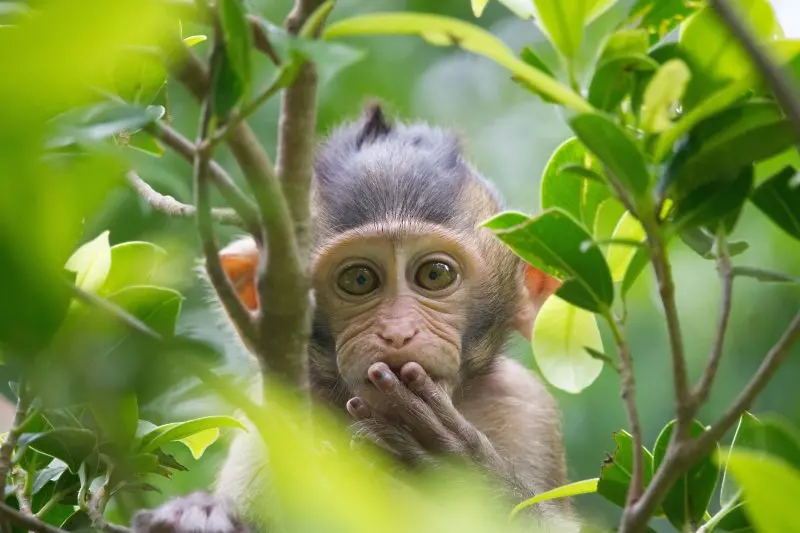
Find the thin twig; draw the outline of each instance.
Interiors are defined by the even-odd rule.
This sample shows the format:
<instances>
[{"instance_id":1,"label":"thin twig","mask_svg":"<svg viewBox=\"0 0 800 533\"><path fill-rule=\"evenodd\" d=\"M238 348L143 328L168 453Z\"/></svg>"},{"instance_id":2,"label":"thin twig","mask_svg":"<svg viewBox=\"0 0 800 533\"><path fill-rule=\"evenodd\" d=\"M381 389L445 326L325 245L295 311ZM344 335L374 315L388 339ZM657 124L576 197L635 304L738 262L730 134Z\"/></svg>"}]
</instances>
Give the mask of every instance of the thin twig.
<instances>
[{"instance_id":1,"label":"thin twig","mask_svg":"<svg viewBox=\"0 0 800 533\"><path fill-rule=\"evenodd\" d=\"M636 394L635 381L633 373L633 363L627 342L621 330L621 323L609 312L604 315L611 329L619 353L620 361L619 370L621 378L621 395L627 412L633 443L633 466L632 479L627 496L627 505L634 503L640 498L644 490L644 467L643 440L641 424L636 403Z\"/></svg>"},{"instance_id":2,"label":"thin twig","mask_svg":"<svg viewBox=\"0 0 800 533\"><path fill-rule=\"evenodd\" d=\"M156 191L147 183L134 171L127 171L126 178L131 185L150 206L155 210L174 217L194 217L196 213L196 206L180 202L171 196L164 195ZM232 225L245 228L244 223L234 210L227 208L212 208L211 215L218 222L223 224Z\"/></svg>"},{"instance_id":3,"label":"thin twig","mask_svg":"<svg viewBox=\"0 0 800 533\"><path fill-rule=\"evenodd\" d=\"M735 39L742 45L770 87L777 100L785 112L794 131L800 147L800 100L798 96L800 90L771 58L742 21L740 16L728 0L710 0L709 5L726 25Z\"/></svg>"},{"instance_id":4,"label":"thin twig","mask_svg":"<svg viewBox=\"0 0 800 533\"><path fill-rule=\"evenodd\" d=\"M104 514L108 498L105 486L101 486L93 493L86 509L94 527L107 533L130 533L130 529L126 527L111 523L106 520Z\"/></svg>"},{"instance_id":5,"label":"thin twig","mask_svg":"<svg viewBox=\"0 0 800 533\"><path fill-rule=\"evenodd\" d=\"M727 245L726 236L721 231L718 237L717 267L722 286L722 299L715 339L712 348L706 367L698 384L695 388L692 395L695 410L701 406L707 399L714 382L723 352L732 303L732 296L734 276Z\"/></svg>"},{"instance_id":6,"label":"thin twig","mask_svg":"<svg viewBox=\"0 0 800 533\"><path fill-rule=\"evenodd\" d=\"M218 245L214 233L211 211L209 183L211 150L196 150L194 160L194 179L197 229L199 233L204 253L206 270L226 311L244 339L251 346L257 346L257 336L252 316L237 295L221 264ZM211 95L207 94L201 104L201 117L196 145L201 146L209 138L211 122L214 114ZM223 52L219 23L215 21L212 39L211 63L212 75L220 63L219 54Z\"/></svg>"},{"instance_id":7,"label":"thin twig","mask_svg":"<svg viewBox=\"0 0 800 533\"><path fill-rule=\"evenodd\" d=\"M21 380L18 386L18 398L14 416L11 427L8 432L5 440L0 447L0 494L4 494L7 478L12 466L12 456L17 444L21 429L28 415L28 411L30 404L30 399L27 393L25 383Z\"/></svg>"},{"instance_id":8,"label":"thin twig","mask_svg":"<svg viewBox=\"0 0 800 533\"><path fill-rule=\"evenodd\" d=\"M257 208L253 203L238 187L222 166L212 160L209 164L210 175L221 194L239 216L247 225L251 232L256 231L260 226L260 219ZM168 125L161 123L155 123L145 128L149 133L160 140L188 162L193 165L196 151L194 144Z\"/></svg>"},{"instance_id":9,"label":"thin twig","mask_svg":"<svg viewBox=\"0 0 800 533\"><path fill-rule=\"evenodd\" d=\"M32 531L38 533L68 533L66 531L46 523L33 516L24 514L0 501L0 515L8 521L28 531Z\"/></svg>"}]
</instances>

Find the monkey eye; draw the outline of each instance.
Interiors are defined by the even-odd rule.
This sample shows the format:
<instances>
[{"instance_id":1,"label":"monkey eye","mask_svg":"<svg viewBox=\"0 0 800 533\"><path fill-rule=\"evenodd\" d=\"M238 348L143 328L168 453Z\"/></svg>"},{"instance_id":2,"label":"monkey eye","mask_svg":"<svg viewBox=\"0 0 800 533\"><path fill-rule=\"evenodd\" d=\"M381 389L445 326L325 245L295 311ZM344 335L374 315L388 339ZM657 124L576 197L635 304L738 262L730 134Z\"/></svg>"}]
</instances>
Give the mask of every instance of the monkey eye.
<instances>
[{"instance_id":1,"label":"monkey eye","mask_svg":"<svg viewBox=\"0 0 800 533\"><path fill-rule=\"evenodd\" d=\"M455 269L445 262L433 260L423 264L418 270L415 278L418 285L428 290L435 291L440 291L450 286L456 279Z\"/></svg>"},{"instance_id":2,"label":"monkey eye","mask_svg":"<svg viewBox=\"0 0 800 533\"><path fill-rule=\"evenodd\" d=\"M340 289L348 294L358 296L365 295L375 290L379 285L378 277L372 269L366 266L360 265L354 265L342 271L338 278L337 283Z\"/></svg>"}]
</instances>

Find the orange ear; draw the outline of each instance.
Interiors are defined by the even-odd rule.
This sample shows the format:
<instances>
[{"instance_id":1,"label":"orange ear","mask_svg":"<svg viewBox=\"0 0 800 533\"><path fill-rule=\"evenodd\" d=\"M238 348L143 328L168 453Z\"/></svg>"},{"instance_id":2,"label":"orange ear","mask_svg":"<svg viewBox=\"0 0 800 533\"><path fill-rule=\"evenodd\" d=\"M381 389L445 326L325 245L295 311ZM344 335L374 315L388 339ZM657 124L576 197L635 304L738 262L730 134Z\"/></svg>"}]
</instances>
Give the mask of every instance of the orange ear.
<instances>
[{"instance_id":1,"label":"orange ear","mask_svg":"<svg viewBox=\"0 0 800 533\"><path fill-rule=\"evenodd\" d=\"M249 239L232 243L220 252L220 259L223 269L244 305L251 310L258 310L258 304L256 284L256 278L258 266L258 250L254 242Z\"/></svg>"},{"instance_id":2,"label":"orange ear","mask_svg":"<svg viewBox=\"0 0 800 533\"><path fill-rule=\"evenodd\" d=\"M528 340L530 339L534 322L539 310L548 298L557 291L561 285L561 281L551 276L532 266L526 264L524 271L524 281L520 305L517 314L515 322L515 326L522 335Z\"/></svg>"}]
</instances>

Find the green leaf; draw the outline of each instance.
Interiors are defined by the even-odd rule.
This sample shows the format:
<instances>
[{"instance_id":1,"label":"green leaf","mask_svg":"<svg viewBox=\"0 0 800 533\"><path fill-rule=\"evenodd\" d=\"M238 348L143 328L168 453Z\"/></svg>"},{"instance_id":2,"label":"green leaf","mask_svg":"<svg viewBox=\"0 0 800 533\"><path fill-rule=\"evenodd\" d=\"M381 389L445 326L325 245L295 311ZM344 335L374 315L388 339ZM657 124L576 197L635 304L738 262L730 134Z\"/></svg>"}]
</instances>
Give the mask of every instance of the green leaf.
<instances>
[{"instance_id":1,"label":"green leaf","mask_svg":"<svg viewBox=\"0 0 800 533\"><path fill-rule=\"evenodd\" d=\"M525 261L562 280L567 280L556 293L562 298L591 312L602 312L612 305L614 294L610 273L602 253L595 245L582 252L582 244L592 237L564 211L554 207L535 218L524 220L524 216L516 213L501 213L483 224Z\"/></svg>"},{"instance_id":2,"label":"green leaf","mask_svg":"<svg viewBox=\"0 0 800 533\"><path fill-rule=\"evenodd\" d=\"M109 394L101 401L92 401L91 406L92 412L100 427L111 441L122 446L129 446L135 437L138 421L138 404L136 396L132 394L119 395Z\"/></svg>"},{"instance_id":3,"label":"green leaf","mask_svg":"<svg viewBox=\"0 0 800 533\"><path fill-rule=\"evenodd\" d=\"M662 505L666 516L675 527L681 531L688 527L694 527L700 524L705 514L717 484L719 475L719 470L712 457L718 446L715 446L715 451L702 458L683 475L676 482L665 497ZM653 468L656 472L663 462L675 423L671 421L662 430L655 443L653 454L654 459ZM706 431L705 426L694 420L689 432L692 437L697 437Z\"/></svg>"},{"instance_id":4,"label":"green leaf","mask_svg":"<svg viewBox=\"0 0 800 533\"><path fill-rule=\"evenodd\" d=\"M489 0L471 0L471 6L473 14L476 18L480 18Z\"/></svg>"},{"instance_id":5,"label":"green leaf","mask_svg":"<svg viewBox=\"0 0 800 533\"><path fill-rule=\"evenodd\" d=\"M538 312L534 324L531 342L534 358L544 378L555 387L570 393L577 394L594 382L602 370L604 362L593 357L585 351L584 346L602 352L603 348L602 341L595 317L592 313L571 305L558 297L551 297L546 300Z\"/></svg>"},{"instance_id":6,"label":"green leaf","mask_svg":"<svg viewBox=\"0 0 800 533\"><path fill-rule=\"evenodd\" d=\"M59 459L65 463L71 472L77 472L82 462L96 451L97 445L97 440L94 434L89 430L72 428L58 428L48 431L30 435L26 440L28 446L40 453Z\"/></svg>"},{"instance_id":7,"label":"green leaf","mask_svg":"<svg viewBox=\"0 0 800 533\"><path fill-rule=\"evenodd\" d=\"M97 292L106 280L111 267L111 249L109 245L109 231L105 230L97 237L78 248L66 262L65 269L76 273L75 285L85 291L93 293Z\"/></svg>"},{"instance_id":8,"label":"green leaf","mask_svg":"<svg viewBox=\"0 0 800 533\"><path fill-rule=\"evenodd\" d=\"M564 485L539 494L518 504L512 511L511 516L515 516L518 512L530 506L540 502L596 492L598 482L598 478L594 478L575 482Z\"/></svg>"},{"instance_id":9,"label":"green leaf","mask_svg":"<svg viewBox=\"0 0 800 533\"><path fill-rule=\"evenodd\" d=\"M520 59L532 67L539 70L555 79L555 77L552 71L538 56L531 47L527 46L520 52ZM513 76L514 81L516 81L533 93L541 97L543 101L550 103L556 103L556 101L544 93L527 83L522 79Z\"/></svg>"},{"instance_id":10,"label":"green leaf","mask_svg":"<svg viewBox=\"0 0 800 533\"><path fill-rule=\"evenodd\" d=\"M600 64L595 72L590 84L588 96L589 103L601 110L612 111L616 109L624 99L634 88L637 73L643 73L655 71L658 67L658 63L645 55L626 55L614 57Z\"/></svg>"},{"instance_id":11,"label":"green leaf","mask_svg":"<svg viewBox=\"0 0 800 533\"><path fill-rule=\"evenodd\" d=\"M782 533L792 531L800 531L800 515L792 511L796 503L796 495L800 493L800 471L796 470L780 459L750 451L734 451L726 455L727 470L742 488L745 498L746 515L752 522L759 533Z\"/></svg>"},{"instance_id":12,"label":"green leaf","mask_svg":"<svg viewBox=\"0 0 800 533\"><path fill-rule=\"evenodd\" d=\"M634 448L632 436L623 429L613 434L616 444L616 449L613 456L609 456L603 463L597 488L597 492L607 500L621 507L625 506L628 488L632 480L632 476L634 460L633 453ZM644 456L644 470L643 475L645 488L649 483L653 473L653 455L642 445L641 452Z\"/></svg>"},{"instance_id":13,"label":"green leaf","mask_svg":"<svg viewBox=\"0 0 800 533\"><path fill-rule=\"evenodd\" d=\"M691 76L689 69L684 62L678 59L674 59L666 62L658 69L645 90L641 110L641 128L650 133L659 133L670 127L672 123L671 118L674 109L682 97Z\"/></svg>"},{"instance_id":14,"label":"green leaf","mask_svg":"<svg viewBox=\"0 0 800 533\"><path fill-rule=\"evenodd\" d=\"M724 223L728 234L732 232L742 208L752 190L753 182L753 166L743 168L734 179L729 181L718 181L706 184L695 189L684 198L676 201L673 222L679 232L692 227L701 226L708 228L711 233L716 233L717 223Z\"/></svg>"},{"instance_id":15,"label":"green leaf","mask_svg":"<svg viewBox=\"0 0 800 533\"><path fill-rule=\"evenodd\" d=\"M601 170L598 162L583 146L577 138L571 138L562 143L553 153L544 170L540 184L540 202L543 210L553 207L561 208L577 220L582 222L586 228L591 228L599 203L610 196L607 186L602 181L598 183L593 179L586 178L580 175L581 171L592 172L596 177ZM563 172L562 169L569 164L571 172Z\"/></svg>"},{"instance_id":16,"label":"green leaf","mask_svg":"<svg viewBox=\"0 0 800 533\"><path fill-rule=\"evenodd\" d=\"M616 124L607 117L597 114L583 114L572 119L571 124L573 130L586 147L603 163L626 188L638 198L644 197L648 191L650 179L644 157L635 144Z\"/></svg>"},{"instance_id":17,"label":"green leaf","mask_svg":"<svg viewBox=\"0 0 800 533\"><path fill-rule=\"evenodd\" d=\"M743 266L738 265L733 267L732 272L734 276L743 276L753 278L763 282L774 283L783 283L800 284L800 277L794 276L780 272L755 267Z\"/></svg>"},{"instance_id":18,"label":"green leaf","mask_svg":"<svg viewBox=\"0 0 800 533\"><path fill-rule=\"evenodd\" d=\"M180 439L180 442L188 447L195 459L200 459L206 449L214 443L219 437L220 432L218 428L211 428L199 432L182 439Z\"/></svg>"},{"instance_id":19,"label":"green leaf","mask_svg":"<svg viewBox=\"0 0 800 533\"><path fill-rule=\"evenodd\" d=\"M125 132L129 133L136 132L147 125L160 119L165 114L165 109L161 106L149 106L145 108L116 102L104 102L92 106L71 111L60 116L53 122L54 136L48 141L48 148L60 148L75 144L92 143L105 140Z\"/></svg>"},{"instance_id":20,"label":"green leaf","mask_svg":"<svg viewBox=\"0 0 800 533\"><path fill-rule=\"evenodd\" d=\"M183 297L176 291L160 287L150 286L132 286L123 288L109 297L109 301L115 303L136 317L162 336L171 337L174 333L177 318L180 311Z\"/></svg>"},{"instance_id":21,"label":"green leaf","mask_svg":"<svg viewBox=\"0 0 800 533\"><path fill-rule=\"evenodd\" d=\"M198 44L207 40L207 35L193 35L182 39L184 43L187 47L192 47Z\"/></svg>"},{"instance_id":22,"label":"green leaf","mask_svg":"<svg viewBox=\"0 0 800 533\"><path fill-rule=\"evenodd\" d=\"M614 2L610 0L563 0L556 2L549 0L533 0L537 13L536 21L555 46L567 59L572 60L578 53L584 32L585 25L599 15Z\"/></svg>"},{"instance_id":23,"label":"green leaf","mask_svg":"<svg viewBox=\"0 0 800 533\"><path fill-rule=\"evenodd\" d=\"M69 516L60 526L60 528L66 531L93 531L93 522L86 511L79 509Z\"/></svg>"},{"instance_id":24,"label":"green leaf","mask_svg":"<svg viewBox=\"0 0 800 533\"><path fill-rule=\"evenodd\" d=\"M224 427L230 427L247 430L237 419L226 416L209 416L183 422L166 424L155 428L143 436L140 446L139 451L143 453L153 452L162 446L170 442L180 441L206 430Z\"/></svg>"},{"instance_id":25,"label":"green leaf","mask_svg":"<svg viewBox=\"0 0 800 533\"><path fill-rule=\"evenodd\" d=\"M230 55L227 50L227 45L220 42L220 52L216 57L216 63L213 77L211 81L212 104L215 115L223 120L229 115L231 111L241 103L245 96L247 89L245 81L236 71L231 61Z\"/></svg>"},{"instance_id":26,"label":"green leaf","mask_svg":"<svg viewBox=\"0 0 800 533\"><path fill-rule=\"evenodd\" d=\"M220 18L225 40L225 51L231 69L238 79L243 91L246 96L250 86L252 77L251 61L252 35L241 0L220 0Z\"/></svg>"},{"instance_id":27,"label":"green leaf","mask_svg":"<svg viewBox=\"0 0 800 533\"><path fill-rule=\"evenodd\" d=\"M105 282L100 290L100 294L112 294L127 286L136 285L145 285L151 282L157 270L167 257L166 251L152 243L137 241L132 241L115 245L110 249L111 259L111 267Z\"/></svg>"},{"instance_id":28,"label":"green leaf","mask_svg":"<svg viewBox=\"0 0 800 533\"><path fill-rule=\"evenodd\" d=\"M759 533L753 527L748 518L745 512L744 504L739 503L726 511L721 517L713 531L719 530L730 531L736 533Z\"/></svg>"},{"instance_id":29,"label":"green leaf","mask_svg":"<svg viewBox=\"0 0 800 533\"><path fill-rule=\"evenodd\" d=\"M599 59L599 64L613 58L624 56L646 56L649 47L647 30L634 28L622 28L611 35L605 45Z\"/></svg>"},{"instance_id":30,"label":"green leaf","mask_svg":"<svg viewBox=\"0 0 800 533\"><path fill-rule=\"evenodd\" d=\"M158 140L153 137L148 133L143 131L139 131L129 136L121 135L116 137L118 144L138 150L152 156L157 157L163 156L165 150Z\"/></svg>"},{"instance_id":31,"label":"green leaf","mask_svg":"<svg viewBox=\"0 0 800 533\"><path fill-rule=\"evenodd\" d=\"M791 167L785 167L784 169L758 186L753 193L750 199L757 208L783 230L796 239L800 239L800 187L791 187L791 181L796 174L796 170Z\"/></svg>"},{"instance_id":32,"label":"green leaf","mask_svg":"<svg viewBox=\"0 0 800 533\"><path fill-rule=\"evenodd\" d=\"M631 9L628 20L639 28L643 29L648 32L650 46L660 41L680 24L698 8L699 3L691 2L684 0L638 0Z\"/></svg>"},{"instance_id":33,"label":"green leaf","mask_svg":"<svg viewBox=\"0 0 800 533\"><path fill-rule=\"evenodd\" d=\"M612 244L608 247L607 254L607 260L612 276L612 280L615 282L623 281L625 277L630 265L638 251L639 247L632 246L624 244ZM627 211L626 211L620 219L612 235L612 239L623 239L644 242L645 238L645 232L640 222Z\"/></svg>"},{"instance_id":34,"label":"green leaf","mask_svg":"<svg viewBox=\"0 0 800 533\"><path fill-rule=\"evenodd\" d=\"M589 112L593 109L576 93L550 76L518 59L504 43L492 34L476 26L457 19L438 15L415 13L381 13L354 17L338 21L328 26L324 33L325 39L355 35L367 35L412 34L419 35L436 45L448 45L455 44L466 50L489 58L509 70L512 74L557 102L580 112Z\"/></svg>"},{"instance_id":35,"label":"green leaf","mask_svg":"<svg viewBox=\"0 0 800 533\"><path fill-rule=\"evenodd\" d=\"M682 28L680 39L680 44L692 58L697 68L714 78L728 80L739 80L749 78L754 78L756 70L749 55L741 46L739 42L719 19L712 8L704 7L692 16ZM783 35L770 3L766 0L737 0L730 3L754 35L762 41L768 41Z\"/></svg>"},{"instance_id":36,"label":"green leaf","mask_svg":"<svg viewBox=\"0 0 800 533\"><path fill-rule=\"evenodd\" d=\"M627 268L620 288L621 297L624 299L641 273L649 263L649 254L647 248L639 247L636 251Z\"/></svg>"}]
</instances>

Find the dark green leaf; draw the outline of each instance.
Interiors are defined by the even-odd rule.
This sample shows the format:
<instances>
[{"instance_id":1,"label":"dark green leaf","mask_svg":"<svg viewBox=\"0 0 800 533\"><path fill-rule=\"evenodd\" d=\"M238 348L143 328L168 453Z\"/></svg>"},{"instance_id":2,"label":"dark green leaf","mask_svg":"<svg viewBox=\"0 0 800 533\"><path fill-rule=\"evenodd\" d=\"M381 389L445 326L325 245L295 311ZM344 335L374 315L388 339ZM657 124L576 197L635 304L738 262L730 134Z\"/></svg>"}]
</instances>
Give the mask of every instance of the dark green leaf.
<instances>
[{"instance_id":1,"label":"dark green leaf","mask_svg":"<svg viewBox=\"0 0 800 533\"><path fill-rule=\"evenodd\" d=\"M86 511L81 510L77 510L59 526L60 528L67 531L93 531L93 523Z\"/></svg>"},{"instance_id":2,"label":"dark green leaf","mask_svg":"<svg viewBox=\"0 0 800 533\"><path fill-rule=\"evenodd\" d=\"M60 464L55 466L51 466L36 473L32 487L31 494L36 494L49 482L66 470L66 464Z\"/></svg>"},{"instance_id":3,"label":"dark green leaf","mask_svg":"<svg viewBox=\"0 0 800 533\"><path fill-rule=\"evenodd\" d=\"M45 432L32 435L28 442L28 446L43 454L57 458L66 463L71 472L77 472L82 462L97 449L97 440L94 434L89 430L69 428L59 428Z\"/></svg>"},{"instance_id":4,"label":"dark green leaf","mask_svg":"<svg viewBox=\"0 0 800 533\"><path fill-rule=\"evenodd\" d=\"M717 485L719 474L718 468L713 459L717 446L713 451L702 458L683 475L676 482L667 494L662 505L666 516L669 520L678 530L682 531L689 527L693 528L701 523ZM655 444L653 454L654 459L653 470L657 471L664 459L675 423L671 421L660 433ZM697 421L693 421L690 431L691 436L696 437L705 432L705 427Z\"/></svg>"},{"instance_id":5,"label":"dark green leaf","mask_svg":"<svg viewBox=\"0 0 800 533\"><path fill-rule=\"evenodd\" d=\"M150 286L132 286L121 289L109 297L109 301L117 304L143 322L159 334L168 337L174 334L177 318L180 311L183 297L176 291L160 287Z\"/></svg>"},{"instance_id":6,"label":"dark green leaf","mask_svg":"<svg viewBox=\"0 0 800 533\"><path fill-rule=\"evenodd\" d=\"M156 449L155 453L158 459L159 464L167 468L179 471L188 471L188 469L182 464L177 461L173 455L166 453L160 449Z\"/></svg>"},{"instance_id":7,"label":"dark green leaf","mask_svg":"<svg viewBox=\"0 0 800 533\"><path fill-rule=\"evenodd\" d=\"M136 396L132 394L119 395L109 394L101 401L92 401L91 408L97 422L107 438L118 445L126 447L130 446L135 436L138 420L138 405Z\"/></svg>"},{"instance_id":8,"label":"dark green leaf","mask_svg":"<svg viewBox=\"0 0 800 533\"><path fill-rule=\"evenodd\" d=\"M649 263L649 254L647 249L641 246L636 252L631 261L625 273L620 290L622 299L624 299L641 273Z\"/></svg>"},{"instance_id":9,"label":"dark green leaf","mask_svg":"<svg viewBox=\"0 0 800 533\"><path fill-rule=\"evenodd\" d=\"M616 449L613 456L609 456L604 462L601 470L597 488L597 492L611 502L621 507L625 506L628 488L631 483L634 459L633 457L634 449L632 436L623 430L614 433L614 438L616 442ZM640 452L644 454L644 483L646 487L652 478L653 470L653 455L643 446Z\"/></svg>"},{"instance_id":10,"label":"dark green leaf","mask_svg":"<svg viewBox=\"0 0 800 533\"><path fill-rule=\"evenodd\" d=\"M743 276L753 278L763 282L776 283L783 283L800 284L800 277L793 276L784 273L756 267L742 266L733 266L732 273L736 276Z\"/></svg>"},{"instance_id":11,"label":"dark green leaf","mask_svg":"<svg viewBox=\"0 0 800 533\"><path fill-rule=\"evenodd\" d=\"M230 67L237 77L245 95L249 89L252 77L251 70L251 62L252 36L250 27L246 19L244 8L241 0L219 0L220 16L225 42L225 53L227 54Z\"/></svg>"},{"instance_id":12,"label":"dark green leaf","mask_svg":"<svg viewBox=\"0 0 800 533\"><path fill-rule=\"evenodd\" d=\"M140 449L143 453L151 452L170 442L180 440L205 430L209 429L225 427L232 427L240 429L246 429L239 421L234 418L226 416L210 416L184 422L167 424L157 427L146 434L142 438Z\"/></svg>"},{"instance_id":13,"label":"dark green leaf","mask_svg":"<svg viewBox=\"0 0 800 533\"><path fill-rule=\"evenodd\" d=\"M524 220L524 216L517 213L501 213L483 224L525 261L560 279L566 281L556 293L559 297L592 312L602 312L612 305L614 294L610 272L602 253L595 245L584 252L581 248L584 241L591 240L591 236L572 218L565 211L555 208L544 212L538 217Z\"/></svg>"},{"instance_id":14,"label":"dark green leaf","mask_svg":"<svg viewBox=\"0 0 800 533\"><path fill-rule=\"evenodd\" d=\"M214 114L222 119L226 118L235 107L239 105L245 96L247 87L245 86L244 81L237 73L234 69L225 45L220 43L220 52L216 57L216 66L211 88Z\"/></svg>"},{"instance_id":15,"label":"dark green leaf","mask_svg":"<svg viewBox=\"0 0 800 533\"><path fill-rule=\"evenodd\" d=\"M582 142L635 197L642 198L648 192L650 177L643 154L623 130L607 117L597 114L583 114L574 118L571 122L572 129Z\"/></svg>"},{"instance_id":16,"label":"dark green leaf","mask_svg":"<svg viewBox=\"0 0 800 533\"><path fill-rule=\"evenodd\" d=\"M599 183L605 184L605 181L602 175L596 171L576 163L569 163L558 168L558 173L571 173L581 177L583 177Z\"/></svg>"},{"instance_id":17,"label":"dark green leaf","mask_svg":"<svg viewBox=\"0 0 800 533\"><path fill-rule=\"evenodd\" d=\"M751 524L745 512L744 505L740 503L740 504L734 506L725 513L713 530L716 531L718 530L729 531L736 533L758 533Z\"/></svg>"},{"instance_id":18,"label":"dark green leaf","mask_svg":"<svg viewBox=\"0 0 800 533\"><path fill-rule=\"evenodd\" d=\"M796 239L800 239L800 187L792 187L791 182L797 171L791 167L787 167L758 186L752 195L751 200L759 210L772 220L778 226Z\"/></svg>"},{"instance_id":19,"label":"dark green leaf","mask_svg":"<svg viewBox=\"0 0 800 533\"><path fill-rule=\"evenodd\" d=\"M741 170L737 177L727 182L716 181L696 188L685 197L676 200L673 215L673 222L679 231L694 227L701 226L708 228L710 232L715 233L718 223L723 223L728 234L732 232L742 208L752 190L753 182L753 167L749 166Z\"/></svg>"},{"instance_id":20,"label":"dark green leaf","mask_svg":"<svg viewBox=\"0 0 800 533\"><path fill-rule=\"evenodd\" d=\"M632 55L615 57L599 65L590 84L588 98L589 102L600 110L613 111L634 88L635 77L637 73L652 72L658 68L658 64L645 55Z\"/></svg>"},{"instance_id":21,"label":"dark green leaf","mask_svg":"<svg viewBox=\"0 0 800 533\"><path fill-rule=\"evenodd\" d=\"M699 7L699 3L691 2L684 0L638 0L631 9L628 21L647 31L649 35L649 41L651 45L658 42L690 16Z\"/></svg>"}]
</instances>

